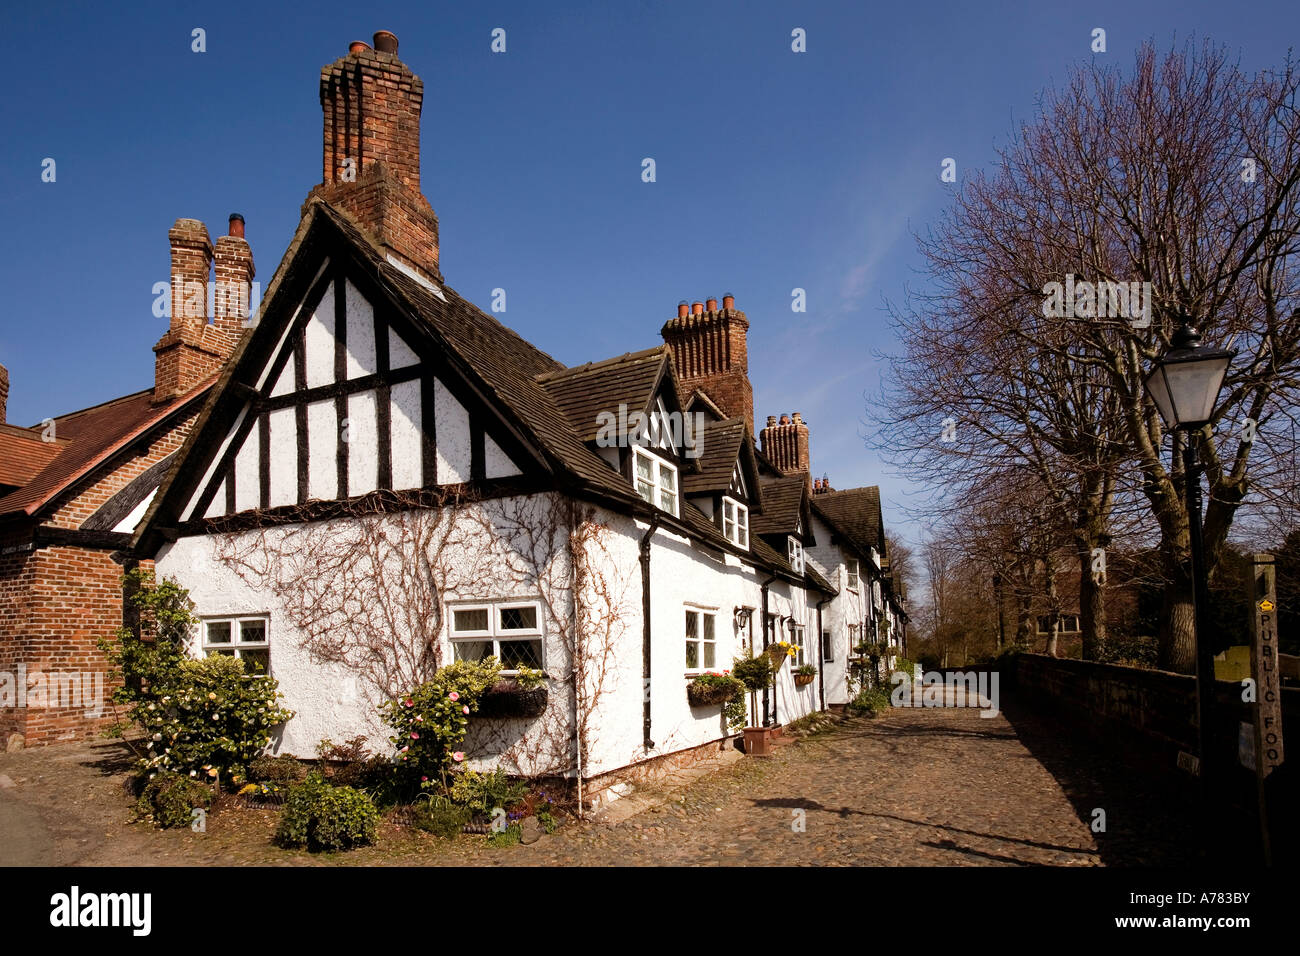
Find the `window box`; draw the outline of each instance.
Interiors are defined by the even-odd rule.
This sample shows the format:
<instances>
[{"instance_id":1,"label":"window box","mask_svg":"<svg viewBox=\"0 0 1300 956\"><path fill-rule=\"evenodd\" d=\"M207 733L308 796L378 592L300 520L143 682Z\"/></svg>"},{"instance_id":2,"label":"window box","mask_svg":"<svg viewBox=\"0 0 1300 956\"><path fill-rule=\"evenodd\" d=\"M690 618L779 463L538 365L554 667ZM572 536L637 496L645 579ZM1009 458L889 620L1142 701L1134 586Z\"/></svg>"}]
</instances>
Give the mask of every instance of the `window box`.
<instances>
[{"instance_id":1,"label":"window box","mask_svg":"<svg viewBox=\"0 0 1300 956\"><path fill-rule=\"evenodd\" d=\"M744 685L738 680L728 675L700 675L688 683L686 687L688 701L691 707L701 707L721 705L726 703L745 691Z\"/></svg>"},{"instance_id":2,"label":"window box","mask_svg":"<svg viewBox=\"0 0 1300 956\"><path fill-rule=\"evenodd\" d=\"M548 701L548 688L544 686L526 689L515 680L507 678L499 681L486 691L479 699L478 706L474 716L496 718L534 718L544 714Z\"/></svg>"}]
</instances>

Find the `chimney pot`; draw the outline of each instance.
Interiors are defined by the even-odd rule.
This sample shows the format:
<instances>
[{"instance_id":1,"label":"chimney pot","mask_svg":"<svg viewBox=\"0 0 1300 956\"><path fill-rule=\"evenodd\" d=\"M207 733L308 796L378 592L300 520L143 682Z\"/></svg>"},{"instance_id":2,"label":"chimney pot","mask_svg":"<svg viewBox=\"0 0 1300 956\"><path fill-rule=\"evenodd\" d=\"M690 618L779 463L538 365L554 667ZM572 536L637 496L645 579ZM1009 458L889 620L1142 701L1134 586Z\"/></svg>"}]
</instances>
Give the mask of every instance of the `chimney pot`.
<instances>
[{"instance_id":1,"label":"chimney pot","mask_svg":"<svg viewBox=\"0 0 1300 956\"><path fill-rule=\"evenodd\" d=\"M396 55L398 51L398 38L390 31L382 30L375 33L373 37L374 47L376 51Z\"/></svg>"},{"instance_id":2,"label":"chimney pot","mask_svg":"<svg viewBox=\"0 0 1300 956\"><path fill-rule=\"evenodd\" d=\"M791 420L790 416L786 414L782 414L780 417L780 425L786 425L790 424Z\"/></svg>"},{"instance_id":3,"label":"chimney pot","mask_svg":"<svg viewBox=\"0 0 1300 956\"><path fill-rule=\"evenodd\" d=\"M703 313L704 306L702 302L697 301L692 304L692 314L699 315Z\"/></svg>"},{"instance_id":4,"label":"chimney pot","mask_svg":"<svg viewBox=\"0 0 1300 956\"><path fill-rule=\"evenodd\" d=\"M349 53L355 55L370 49L370 45L363 41L352 41L349 45Z\"/></svg>"},{"instance_id":5,"label":"chimney pot","mask_svg":"<svg viewBox=\"0 0 1300 956\"><path fill-rule=\"evenodd\" d=\"M245 234L245 221L243 215L236 213L232 213L229 218L229 228L228 233L230 236L243 238Z\"/></svg>"},{"instance_id":6,"label":"chimney pot","mask_svg":"<svg viewBox=\"0 0 1300 956\"><path fill-rule=\"evenodd\" d=\"M8 370L2 365L0 365L0 425L6 422L7 403L10 387Z\"/></svg>"},{"instance_id":7,"label":"chimney pot","mask_svg":"<svg viewBox=\"0 0 1300 956\"><path fill-rule=\"evenodd\" d=\"M734 296L729 293L723 295L723 309L730 310L734 309Z\"/></svg>"},{"instance_id":8,"label":"chimney pot","mask_svg":"<svg viewBox=\"0 0 1300 956\"><path fill-rule=\"evenodd\" d=\"M792 412L792 419L795 424L803 424L801 413L797 412Z\"/></svg>"},{"instance_id":9,"label":"chimney pot","mask_svg":"<svg viewBox=\"0 0 1300 956\"><path fill-rule=\"evenodd\" d=\"M709 298L706 303L706 307L707 311L712 312L716 311L718 303L716 298Z\"/></svg>"},{"instance_id":10,"label":"chimney pot","mask_svg":"<svg viewBox=\"0 0 1300 956\"><path fill-rule=\"evenodd\" d=\"M768 415L767 418L767 427L774 427L777 423L777 417L774 415Z\"/></svg>"},{"instance_id":11,"label":"chimney pot","mask_svg":"<svg viewBox=\"0 0 1300 956\"><path fill-rule=\"evenodd\" d=\"M678 303L678 318L684 318L688 316L690 309L689 305L684 299Z\"/></svg>"}]
</instances>

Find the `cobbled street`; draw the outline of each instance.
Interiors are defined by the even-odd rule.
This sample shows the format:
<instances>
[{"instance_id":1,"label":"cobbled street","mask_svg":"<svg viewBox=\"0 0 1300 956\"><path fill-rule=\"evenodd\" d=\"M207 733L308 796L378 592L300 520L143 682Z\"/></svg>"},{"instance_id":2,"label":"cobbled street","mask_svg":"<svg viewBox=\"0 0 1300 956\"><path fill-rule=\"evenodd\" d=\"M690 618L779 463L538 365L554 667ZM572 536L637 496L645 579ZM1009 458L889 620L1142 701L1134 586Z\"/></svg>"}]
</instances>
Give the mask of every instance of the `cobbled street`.
<instances>
[{"instance_id":1,"label":"cobbled street","mask_svg":"<svg viewBox=\"0 0 1300 956\"><path fill-rule=\"evenodd\" d=\"M573 822L533 845L494 849L475 836L444 842L425 834L386 826L378 845L346 854L323 857L279 850L269 843L276 815L270 810L225 812L213 818L209 833L159 832L144 824L127 825L129 806L121 791L122 769L109 761L88 759L86 745L67 745L0 756L0 770L10 784L0 792L0 863L170 864L547 865L814 865L818 866L941 865L1175 865L1192 861L1193 808L1188 788L1175 772L1124 761L1098 742L1072 738L1048 716L1025 712L982 719L974 708L898 708L877 719L852 718L818 734L781 746L769 759L741 758L682 787L655 793L647 809L616 822ZM1105 833L1092 831L1095 809L1105 811ZM3 831L21 826L21 841ZM49 834L34 831L43 818Z\"/></svg>"}]
</instances>

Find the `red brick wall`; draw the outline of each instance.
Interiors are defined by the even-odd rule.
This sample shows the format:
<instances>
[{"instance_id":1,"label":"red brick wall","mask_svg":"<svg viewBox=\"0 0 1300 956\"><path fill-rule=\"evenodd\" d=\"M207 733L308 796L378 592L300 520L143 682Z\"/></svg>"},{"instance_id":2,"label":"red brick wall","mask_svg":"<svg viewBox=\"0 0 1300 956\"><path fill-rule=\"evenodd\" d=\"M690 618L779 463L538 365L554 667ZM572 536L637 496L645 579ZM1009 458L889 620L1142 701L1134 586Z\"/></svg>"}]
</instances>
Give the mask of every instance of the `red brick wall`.
<instances>
[{"instance_id":1,"label":"red brick wall","mask_svg":"<svg viewBox=\"0 0 1300 956\"><path fill-rule=\"evenodd\" d=\"M64 528L78 528L97 510L114 495L150 467L180 448L197 418L197 412L185 419L175 427L162 433L153 439L146 452L116 466L102 466L83 479L73 495L60 502L53 514L46 517L44 523Z\"/></svg>"},{"instance_id":2,"label":"red brick wall","mask_svg":"<svg viewBox=\"0 0 1300 956\"><path fill-rule=\"evenodd\" d=\"M60 707L55 699L40 707L0 708L0 739L16 732L24 735L27 747L98 736L113 717L106 699L112 688L108 663L97 644L100 637L111 637L122 622L121 578L124 571L106 552L61 546L0 556L0 671L17 676L19 663L24 664L28 682L54 674L78 674L92 688L95 674L102 675L103 716L88 718L84 704Z\"/></svg>"}]
</instances>

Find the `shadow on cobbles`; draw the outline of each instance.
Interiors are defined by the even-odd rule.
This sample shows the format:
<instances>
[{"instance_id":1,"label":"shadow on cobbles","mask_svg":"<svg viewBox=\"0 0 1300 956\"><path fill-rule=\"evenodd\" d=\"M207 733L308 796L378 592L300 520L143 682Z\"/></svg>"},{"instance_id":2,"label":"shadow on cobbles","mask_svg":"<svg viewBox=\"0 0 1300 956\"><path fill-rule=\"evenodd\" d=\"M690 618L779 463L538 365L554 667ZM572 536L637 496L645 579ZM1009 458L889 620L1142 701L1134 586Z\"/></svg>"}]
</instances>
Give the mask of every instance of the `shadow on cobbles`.
<instances>
[{"instance_id":1,"label":"shadow on cobbles","mask_svg":"<svg viewBox=\"0 0 1300 956\"><path fill-rule=\"evenodd\" d=\"M1243 824L1232 815L1202 813L1195 780L1167 762L1156 748L1136 734L1111 733L1104 736L1091 734L1054 715L1016 701L1003 699L1003 716L1036 761L1053 776L1081 819L1092 830L1102 862L1109 866L1191 865L1226 861L1224 852L1206 853L1206 832L1213 831L1228 846L1226 860L1247 864L1254 862L1248 851L1241 853L1240 832Z\"/></svg>"}]
</instances>

